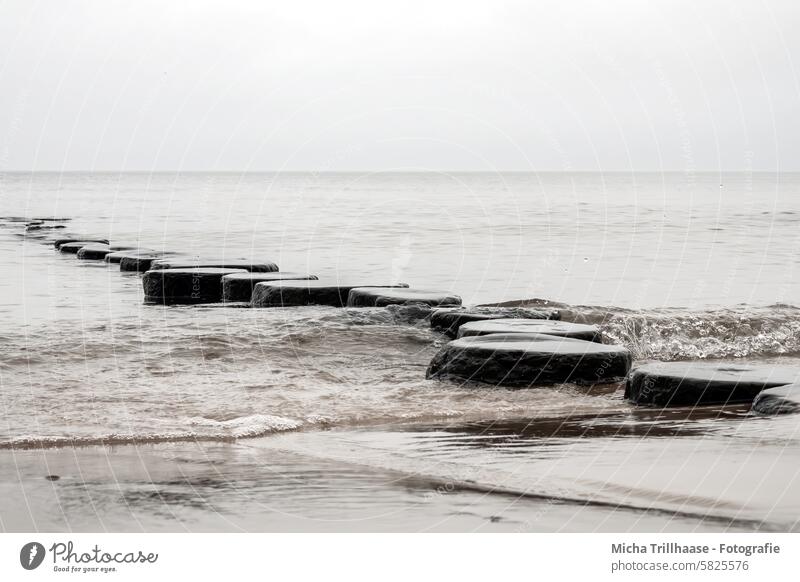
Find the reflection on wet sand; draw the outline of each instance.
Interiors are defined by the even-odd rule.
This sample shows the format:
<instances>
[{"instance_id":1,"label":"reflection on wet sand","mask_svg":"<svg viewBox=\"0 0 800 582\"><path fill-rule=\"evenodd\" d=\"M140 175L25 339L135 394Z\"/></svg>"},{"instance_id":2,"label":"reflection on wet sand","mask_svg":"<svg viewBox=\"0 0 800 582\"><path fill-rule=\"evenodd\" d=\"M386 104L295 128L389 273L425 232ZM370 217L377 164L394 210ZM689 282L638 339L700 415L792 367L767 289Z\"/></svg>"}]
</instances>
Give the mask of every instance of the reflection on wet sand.
<instances>
[{"instance_id":1,"label":"reflection on wet sand","mask_svg":"<svg viewBox=\"0 0 800 582\"><path fill-rule=\"evenodd\" d=\"M254 441L251 446L303 452L324 450L325 458L428 477L456 489L617 509L645 514L690 518L706 526L794 532L800 512L800 451L796 445L795 420L759 418L748 413L746 406L727 406L662 410L647 409L531 420L410 425L385 431L329 431L325 433L301 433Z\"/></svg>"},{"instance_id":2,"label":"reflection on wet sand","mask_svg":"<svg viewBox=\"0 0 800 582\"><path fill-rule=\"evenodd\" d=\"M172 443L156 445L76 448L66 455L63 450L0 451L0 493L7 502L2 518L3 531L510 531L688 531L751 530L757 526L743 521L703 520L688 514L633 511L624 507L525 495L468 481L461 482L412 472L377 468L359 463L260 446L243 446L238 444Z\"/></svg>"},{"instance_id":3,"label":"reflection on wet sand","mask_svg":"<svg viewBox=\"0 0 800 582\"><path fill-rule=\"evenodd\" d=\"M145 445L93 446L60 449L0 451L0 493L8 501L1 528L8 531L55 530L92 531L283 531L470 530L493 531L704 531L796 531L800 505L800 457L794 417L768 419L751 415L743 405L662 410L641 408L513 420L414 424L373 428L296 432L228 443L178 442Z\"/></svg>"},{"instance_id":4,"label":"reflection on wet sand","mask_svg":"<svg viewBox=\"0 0 800 582\"><path fill-rule=\"evenodd\" d=\"M563 442L557 439L646 437L650 438L692 436L710 433L716 428L715 421L727 421L749 417L749 406L743 405L719 407L656 409L638 408L619 412L525 419L514 419L420 426L416 425L408 430L429 429L457 435L450 443L464 446L496 446L517 444L529 447L533 439L543 439L535 446L546 446Z\"/></svg>"}]
</instances>

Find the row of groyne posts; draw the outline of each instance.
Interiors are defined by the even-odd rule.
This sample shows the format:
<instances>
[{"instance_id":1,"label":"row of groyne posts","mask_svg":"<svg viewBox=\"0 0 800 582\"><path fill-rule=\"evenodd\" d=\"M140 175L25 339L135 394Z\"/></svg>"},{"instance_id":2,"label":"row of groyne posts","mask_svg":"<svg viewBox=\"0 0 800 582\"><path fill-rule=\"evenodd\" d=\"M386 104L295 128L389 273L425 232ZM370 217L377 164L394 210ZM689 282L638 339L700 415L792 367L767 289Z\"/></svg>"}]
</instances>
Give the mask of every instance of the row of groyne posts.
<instances>
[{"instance_id":1,"label":"row of groyne posts","mask_svg":"<svg viewBox=\"0 0 800 582\"><path fill-rule=\"evenodd\" d=\"M280 271L274 262L239 259L216 260L142 248L138 245L113 245L107 238L86 236L42 237L60 253L76 254L78 260L96 260L119 266L121 271L141 272L145 303L166 305L247 302L253 308L301 307L315 305L353 308L415 306L432 328L450 339L433 358L427 369L427 378L514 388L527 388L567 383L587 385L625 381L625 398L636 405L656 407L691 407L703 405L749 404L756 414L800 413L800 369L791 366L753 365L735 362L651 362L632 369L632 354L623 346L605 343L599 326L563 321L559 310L495 306L464 307L458 294L410 287L401 283L362 281L355 283L321 280L313 274ZM35 219L25 223L26 232L48 228L48 219ZM52 219L51 229L63 228L62 219Z\"/></svg>"}]
</instances>

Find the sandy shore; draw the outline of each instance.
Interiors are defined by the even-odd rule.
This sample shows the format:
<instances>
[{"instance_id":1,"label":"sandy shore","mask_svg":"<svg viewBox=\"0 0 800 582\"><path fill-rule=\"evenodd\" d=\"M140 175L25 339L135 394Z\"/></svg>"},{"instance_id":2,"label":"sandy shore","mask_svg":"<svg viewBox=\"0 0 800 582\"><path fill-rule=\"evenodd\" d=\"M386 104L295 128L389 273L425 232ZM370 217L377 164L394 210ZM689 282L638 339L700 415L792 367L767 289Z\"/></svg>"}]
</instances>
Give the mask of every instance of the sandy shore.
<instances>
[{"instance_id":1,"label":"sandy shore","mask_svg":"<svg viewBox=\"0 0 800 582\"><path fill-rule=\"evenodd\" d=\"M693 515L634 509L523 495L501 488L494 492L479 483L468 480L429 478L412 472L368 466L383 454L381 445L370 447L371 455L363 456L363 442L398 445L396 435L375 438L375 433L343 432L303 433L228 443L182 443L0 451L0 527L5 531L107 531L111 532L204 531L475 531L500 532L571 531L745 531L755 529L747 520L704 519ZM317 445L321 437L331 443L324 458L308 455L303 449Z\"/></svg>"}]
</instances>

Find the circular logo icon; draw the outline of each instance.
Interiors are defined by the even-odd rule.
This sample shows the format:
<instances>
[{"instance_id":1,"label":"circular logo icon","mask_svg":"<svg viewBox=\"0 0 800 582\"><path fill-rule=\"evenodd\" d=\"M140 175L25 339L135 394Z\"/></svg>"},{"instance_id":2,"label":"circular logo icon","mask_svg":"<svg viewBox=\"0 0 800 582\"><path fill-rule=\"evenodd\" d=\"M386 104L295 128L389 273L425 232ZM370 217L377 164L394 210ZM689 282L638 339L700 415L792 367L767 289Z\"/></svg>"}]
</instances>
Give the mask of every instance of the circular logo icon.
<instances>
[{"instance_id":1,"label":"circular logo icon","mask_svg":"<svg viewBox=\"0 0 800 582\"><path fill-rule=\"evenodd\" d=\"M27 570L33 570L40 566L45 557L45 549L43 545L37 542L29 542L23 546L20 552L20 562L23 568Z\"/></svg>"}]
</instances>

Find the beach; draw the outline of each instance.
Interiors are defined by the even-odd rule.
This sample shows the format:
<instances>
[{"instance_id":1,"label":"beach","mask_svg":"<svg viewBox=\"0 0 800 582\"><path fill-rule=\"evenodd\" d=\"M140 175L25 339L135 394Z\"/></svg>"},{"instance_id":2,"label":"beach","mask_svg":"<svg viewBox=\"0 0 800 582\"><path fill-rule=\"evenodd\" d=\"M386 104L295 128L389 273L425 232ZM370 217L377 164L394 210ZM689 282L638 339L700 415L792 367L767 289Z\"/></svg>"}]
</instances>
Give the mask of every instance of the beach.
<instances>
[{"instance_id":1,"label":"beach","mask_svg":"<svg viewBox=\"0 0 800 582\"><path fill-rule=\"evenodd\" d=\"M586 475L586 467L552 467L545 461L536 467L546 470L546 485L520 488L522 475L466 466L428 466L432 474L389 469L394 449L370 450L369 458L357 459L352 444L377 437L375 432L331 434L336 450L322 458L309 455L307 438L279 444L259 440L236 443L173 443L154 445L97 446L52 450L2 451L1 455L4 532L42 531L157 532L394 531L417 532L706 532L789 531L793 526L790 515L796 515L797 488L778 492L763 486L762 495L773 495L770 500L754 498L751 487L765 478L782 478L775 469L744 480L731 490L720 491L713 486L723 476L738 475L738 467L717 465L717 474L682 472L690 479L673 485L674 494L661 489L667 466L651 473L650 483L628 488L619 474L609 480L609 466L588 478L573 480L576 472ZM376 433L388 446L394 439L430 436L414 432L407 434ZM670 452L696 452L696 441ZM551 497L554 482L558 484L558 497ZM781 462L796 462L796 458L781 458Z\"/></svg>"},{"instance_id":2,"label":"beach","mask_svg":"<svg viewBox=\"0 0 800 582\"><path fill-rule=\"evenodd\" d=\"M637 406L625 399L622 381L586 386L570 383L522 389L426 378L427 365L449 340L415 310L397 306L350 308L321 306L258 308L239 303L170 306L145 304L140 273L54 251L52 238L73 232L188 255L273 260L284 271L310 273L338 281L392 281L459 294L466 305L497 304L556 310L563 321L598 326L604 341L629 350L635 367L651 362L695 361L800 368L800 335L796 247L800 176L779 174L590 174L586 173L430 174L43 174L4 174L0 229L0 336L0 476L0 529L18 531L797 531L800 446L796 415L763 416L741 403L665 409ZM63 229L26 231L12 216L69 218Z\"/></svg>"}]
</instances>

